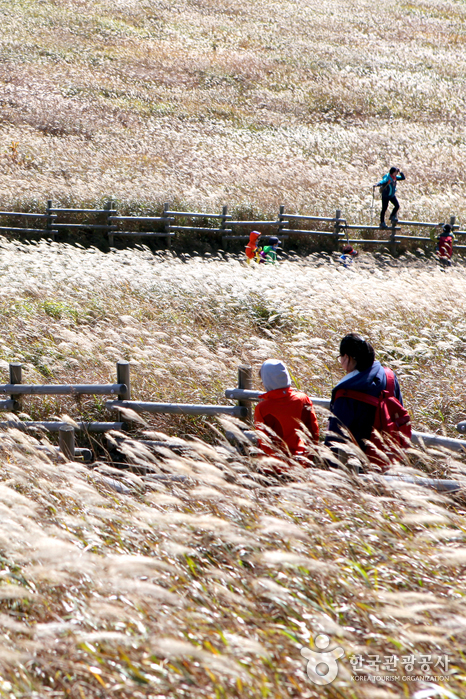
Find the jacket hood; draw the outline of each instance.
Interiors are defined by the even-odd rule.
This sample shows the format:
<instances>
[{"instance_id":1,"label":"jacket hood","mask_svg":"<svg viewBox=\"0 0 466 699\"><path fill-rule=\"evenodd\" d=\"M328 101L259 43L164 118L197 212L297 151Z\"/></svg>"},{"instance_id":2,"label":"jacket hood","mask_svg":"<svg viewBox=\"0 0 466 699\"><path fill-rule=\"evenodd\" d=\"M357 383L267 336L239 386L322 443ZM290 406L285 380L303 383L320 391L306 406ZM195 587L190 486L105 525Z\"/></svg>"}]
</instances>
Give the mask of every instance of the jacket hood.
<instances>
[{"instance_id":1,"label":"jacket hood","mask_svg":"<svg viewBox=\"0 0 466 699\"><path fill-rule=\"evenodd\" d=\"M260 236L261 236L261 233L256 231L253 231L250 233L249 240L250 245L251 243L255 244Z\"/></svg>"},{"instance_id":2,"label":"jacket hood","mask_svg":"<svg viewBox=\"0 0 466 699\"><path fill-rule=\"evenodd\" d=\"M346 380L346 376L333 390L344 389L349 389L364 392L377 397L381 391L385 389L387 380L384 368L379 361L374 361L373 365L367 370L355 373L352 371ZM332 401L333 403L333 394Z\"/></svg>"},{"instance_id":3,"label":"jacket hood","mask_svg":"<svg viewBox=\"0 0 466 699\"><path fill-rule=\"evenodd\" d=\"M260 371L261 379L267 392L282 388L288 388L291 384L291 379L285 364L279 360L270 359L263 363Z\"/></svg>"}]
</instances>

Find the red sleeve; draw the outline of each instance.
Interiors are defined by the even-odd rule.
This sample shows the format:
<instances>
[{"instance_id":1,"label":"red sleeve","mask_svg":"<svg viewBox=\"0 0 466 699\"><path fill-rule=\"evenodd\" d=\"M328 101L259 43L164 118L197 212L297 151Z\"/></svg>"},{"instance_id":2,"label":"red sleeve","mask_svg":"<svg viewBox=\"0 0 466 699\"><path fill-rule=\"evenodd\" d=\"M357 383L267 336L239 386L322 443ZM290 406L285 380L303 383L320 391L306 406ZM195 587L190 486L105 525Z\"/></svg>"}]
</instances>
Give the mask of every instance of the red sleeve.
<instances>
[{"instance_id":1,"label":"red sleeve","mask_svg":"<svg viewBox=\"0 0 466 699\"><path fill-rule=\"evenodd\" d=\"M312 435L314 442L317 443L319 439L319 427L316 415L311 401L308 397L307 400L303 406L301 420L306 427Z\"/></svg>"}]
</instances>

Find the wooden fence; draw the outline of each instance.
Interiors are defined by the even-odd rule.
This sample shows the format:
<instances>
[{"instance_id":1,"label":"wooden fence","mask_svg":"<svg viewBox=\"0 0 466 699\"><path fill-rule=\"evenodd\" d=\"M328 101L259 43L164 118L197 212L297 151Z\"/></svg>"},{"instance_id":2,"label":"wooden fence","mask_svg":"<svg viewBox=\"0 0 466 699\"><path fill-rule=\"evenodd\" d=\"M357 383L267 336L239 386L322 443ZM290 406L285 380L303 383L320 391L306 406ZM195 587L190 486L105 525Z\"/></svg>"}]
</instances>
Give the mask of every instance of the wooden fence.
<instances>
[{"instance_id":1,"label":"wooden fence","mask_svg":"<svg viewBox=\"0 0 466 699\"><path fill-rule=\"evenodd\" d=\"M118 420L106 422L79 422L76 430L97 433L125 430L125 422L131 421L131 411L138 413L208 416L224 415L239 418L250 422L252 418L252 403L260 399L261 392L252 389L253 375L251 366L239 366L238 371L238 388L225 390L226 399L237 401L237 405L218 405L163 403L131 400L130 363L121 359L117 364L117 384L94 384L30 385L22 383L22 365L17 363L10 363L10 382L0 386L0 393L11 397L0 402L0 410L13 412L23 410L22 397L29 395L51 395L70 396L91 395L116 395L118 400L107 401L105 406L108 410L117 411ZM75 428L67 422L49 421L23 421L9 420L0 423L0 429L14 428L29 431L43 430L49 432L59 432L60 451L69 455L79 455L89 461L89 450L75 451ZM454 439L426 433L413 432L413 443L440 447L459 452L466 452L466 440ZM318 397L312 397L313 404L326 409L330 408L330 400ZM460 422L457 427L458 431L466 432L466 422Z\"/></svg>"},{"instance_id":2,"label":"wooden fence","mask_svg":"<svg viewBox=\"0 0 466 699\"><path fill-rule=\"evenodd\" d=\"M0 394L9 397L0 401L0 411L17 412L24 410L23 400L25 396L65 396L78 397L82 395L114 396L118 399L106 402L106 408L112 411L116 409L119 420L115 421L101 422L79 422L76 429L83 432L100 433L111 431L121 431L125 429L128 412L125 419L121 418L121 409L137 412L210 416L219 415L226 415L246 419L249 413L246 407L228 405L174 404L135 401L131 400L130 363L121 359L116 365L118 381L114 384L56 384L34 385L22 383L22 365L18 363L10 363L9 368L10 382L0 386ZM61 439L66 439L65 433L69 431L70 423L57 421L31 421L7 420L0 423L2 429L14 428L26 431L36 431L59 432Z\"/></svg>"},{"instance_id":3,"label":"wooden fence","mask_svg":"<svg viewBox=\"0 0 466 699\"><path fill-rule=\"evenodd\" d=\"M169 204L165 202L161 216L127 216L119 215L112 200L108 201L103 209L80 209L55 207L49 199L45 213L17 212L0 211L0 216L27 223L31 220L43 222L43 227L32 228L18 225L0 226L0 233L10 233L18 236L35 234L56 241L60 233L73 231L88 232L98 231L107 236L110 246L114 246L115 238L121 238L129 241L144 239L164 239L169 248L172 239L177 233L210 234L225 247L232 241L246 241L249 237L249 229L257 229L267 235L277 235L282 241L294 237L320 237L332 241L335 248L342 243L387 246L393 254L397 245L411 242L434 244L435 237L403 232L423 228L435 232L443 224L438 222L400 220L384 234L378 226L354 223L350 223L342 215L341 210L337 209L334 216L313 216L285 213L285 207L281 205L276 220L233 220L225 205L221 213L176 211L171 209ZM455 216L450 216L450 223L457 236L466 236L466 230L459 230ZM453 248L459 252L466 250L466 245L454 244ZM352 237L352 231L359 231L364 237ZM326 230L311 228L316 222ZM185 222L181 225L176 221L180 219ZM203 225L195 225L200 220Z\"/></svg>"}]
</instances>

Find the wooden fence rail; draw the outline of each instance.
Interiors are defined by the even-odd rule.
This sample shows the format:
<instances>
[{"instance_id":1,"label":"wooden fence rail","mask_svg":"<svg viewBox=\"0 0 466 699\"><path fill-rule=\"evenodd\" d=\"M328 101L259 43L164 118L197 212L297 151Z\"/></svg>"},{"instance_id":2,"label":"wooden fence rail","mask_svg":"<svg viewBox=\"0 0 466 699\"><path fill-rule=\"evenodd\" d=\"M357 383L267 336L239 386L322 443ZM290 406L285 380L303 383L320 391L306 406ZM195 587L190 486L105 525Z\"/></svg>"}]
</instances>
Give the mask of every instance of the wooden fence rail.
<instances>
[{"instance_id":1,"label":"wooden fence rail","mask_svg":"<svg viewBox=\"0 0 466 699\"><path fill-rule=\"evenodd\" d=\"M254 228L264 232L265 239L270 235L270 229L284 241L291 236L333 238L336 247L342 242L367 245L388 246L393 254L398 244L413 242L433 243L433 239L429 236L402 234L400 230L422 228L437 229L443 224L429 221L400 220L389 229L389 236L379 237L381 229L376 225L349 223L338 208L333 216L319 216L285 212L285 207L281 204L277 219L265 220L233 220L232 215L227 213L227 206L223 206L222 213L178 211L173 210L169 203L165 203L161 215L149 216L119 216L112 199L101 209L53 207L53 202L48 200L45 213L0 211L0 217L18 218L27 221L33 219L45 222L44 228L31 228L17 226L0 226L0 233L12 233L19 236L32 233L55 241L61 231L97 231L107 235L110 246L114 245L115 238L140 239L164 239L170 248L172 238L178 233L211 234L221 238L223 247L231 241L249 239L249 233L241 233L242 228ZM307 223L318 223L330 228L323 230L291 227L296 221ZM194 222L197 218L207 222L213 221L215 225L196 225L176 222L179 218ZM459 230L455 216L450 216L450 224L458 236L466 236L466 230ZM374 237L349 237L349 231L374 232ZM466 246L455 244L454 249L462 253ZM121 224L132 224L123 230ZM87 220L75 220L84 215ZM89 217L94 217L95 221L88 221Z\"/></svg>"},{"instance_id":2,"label":"wooden fence rail","mask_svg":"<svg viewBox=\"0 0 466 699\"><path fill-rule=\"evenodd\" d=\"M0 422L0 429L9 429L13 428L25 431L38 431L43 430L49 432L58 433L60 428L70 423L58 421L31 421L9 420ZM75 430L92 433L102 433L110 431L123 431L125 428L125 422L79 422L72 426Z\"/></svg>"},{"instance_id":3,"label":"wooden fence rail","mask_svg":"<svg viewBox=\"0 0 466 699\"><path fill-rule=\"evenodd\" d=\"M229 415L234 417L243 418L247 418L247 409L239 406L210 405L202 404L170 404L151 402L129 401L107 401L105 407L110 410L124 408L132 410L136 412L146 412L156 414L172 414L195 415L209 416L222 415Z\"/></svg>"},{"instance_id":4,"label":"wooden fence rail","mask_svg":"<svg viewBox=\"0 0 466 699\"><path fill-rule=\"evenodd\" d=\"M238 388L233 389L225 389L225 397L228 399L240 401L250 402L256 402L260 400L260 396L263 395L263 392L254 390L246 390ZM323 408L329 409L330 405L330 400L317 397L312 397L313 404Z\"/></svg>"},{"instance_id":5,"label":"wooden fence rail","mask_svg":"<svg viewBox=\"0 0 466 699\"><path fill-rule=\"evenodd\" d=\"M19 395L110 395L122 393L126 391L126 384L92 385L29 385L28 384L10 384L0 385L0 394Z\"/></svg>"}]
</instances>

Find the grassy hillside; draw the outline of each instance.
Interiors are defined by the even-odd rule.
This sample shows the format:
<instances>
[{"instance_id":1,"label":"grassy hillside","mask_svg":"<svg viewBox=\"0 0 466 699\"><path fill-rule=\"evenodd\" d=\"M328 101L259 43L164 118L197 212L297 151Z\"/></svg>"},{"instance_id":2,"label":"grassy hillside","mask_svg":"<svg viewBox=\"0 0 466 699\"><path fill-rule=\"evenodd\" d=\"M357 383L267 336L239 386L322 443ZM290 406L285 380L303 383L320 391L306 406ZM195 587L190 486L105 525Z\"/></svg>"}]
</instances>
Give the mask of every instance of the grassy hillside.
<instances>
[{"instance_id":1,"label":"grassy hillside","mask_svg":"<svg viewBox=\"0 0 466 699\"><path fill-rule=\"evenodd\" d=\"M408 175L401 194L404 215L445 219L452 213L464 221L465 94L459 87L465 75L465 4L438 1L377 3L329 0L323 3L226 0L178 0L170 2L63 0L0 0L2 22L0 80L1 207L44 204L48 197L57 201L94 204L111 195L135 207L158 204L166 200L188 206L218 209L224 202L237 209L276 214L279 203L303 212L328 214L338 207L355 220L368 220L372 184L394 162Z\"/></svg>"},{"instance_id":2,"label":"grassy hillside","mask_svg":"<svg viewBox=\"0 0 466 699\"><path fill-rule=\"evenodd\" d=\"M157 416L138 423L137 430L167 444L154 455L134 443L125 450L135 472L115 473L103 460L91 467L49 461L35 439L13 429L0 436L0 695L1 699L168 699L175 698L300 699L461 699L465 694L465 489L451 498L407 484L391 484L369 469L367 480L323 468L324 446L316 449L316 467L279 480L267 474L269 461L232 451L221 435L228 425L216 420ZM376 3L330 0L324 3L222 0L0 0L2 19L0 75L0 208L44 206L48 197L62 203L95 205L111 196L131 210L149 210L167 200L191 208L229 206L245 213L276 214L279 203L302 212L328 214L338 207L352 219L368 220L372 183L395 162L409 178L400 187L403 215L446 220L451 213L465 221L464 176L465 134L465 5L440 1ZM0 383L7 381L9 361L22 362L26 383L114 382L116 360L130 360L133 397L165 401L224 402L224 389L235 385L238 363L252 363L254 374L267 356L284 358L298 387L325 398L342 374L337 358L340 337L354 329L373 341L379 359L396 371L416 429L456 436L455 424L465 417L466 371L465 268L461 262L445 274L423 257L361 254L352 269L341 269L330 256L284 257L278 266L247 267L240 256L152 254L147 248L110 252L46 243L28 245L0 242ZM413 449L390 472L465 480L466 457L433 449ZM101 399L24 398L22 418L109 419ZM336 682L320 689L309 681L301 648L311 648L319 632L345 651ZM366 675L370 656L397 656L395 679L356 679L351 659L361 654ZM429 671L421 670L424 656L432 658ZM434 663L448 655L447 667Z\"/></svg>"},{"instance_id":3,"label":"grassy hillside","mask_svg":"<svg viewBox=\"0 0 466 699\"><path fill-rule=\"evenodd\" d=\"M81 464L52 464L36 447L36 440L14 430L0 439L0 694L1 698L156 699L178 697L258 699L389 699L405 697L461 699L465 691L465 523L463 494L448 498L426 489L382 483L373 472L365 482L344 471L321 470L322 447L318 449L316 469L295 471L295 480L275 479L262 473L269 464L228 450L217 420L191 422L157 417L138 427L160 441L170 441L162 432L183 437L174 453L163 447L155 456L132 444L134 466L147 465L150 477L125 473L123 495L112 488L113 471L102 463L91 470ZM444 274L429 261L364 256L348 271L323 258L287 259L278 266L246 267L236 259L154 256L146 250L105 253L56 244L23 245L3 243L0 256L1 370L6 381L8 361L23 361L26 381L114 381L116 359L131 360L134 396L167 400L221 401L224 388L235 384L237 364L248 360L256 370L268 355L285 357L298 384L312 394L327 395L341 374L336 357L341 334L356 328L374 342L380 357L397 371L415 427L454 433L454 423L464 415L466 329L464 315L466 268L459 266ZM338 678L328 687L317 687L309 681L301 649L312 647L316 634L324 633L343 650ZM391 472L451 477L465 483L466 458L434 450L413 450ZM106 415L92 399L75 404L51 399L24 399L24 409L36 417L66 412L73 417ZM390 680L355 679L351 659L361 655L366 673L398 676ZM396 655L396 670L376 672L367 662ZM432 680L420 669L430 656Z\"/></svg>"}]
</instances>

